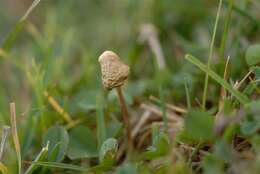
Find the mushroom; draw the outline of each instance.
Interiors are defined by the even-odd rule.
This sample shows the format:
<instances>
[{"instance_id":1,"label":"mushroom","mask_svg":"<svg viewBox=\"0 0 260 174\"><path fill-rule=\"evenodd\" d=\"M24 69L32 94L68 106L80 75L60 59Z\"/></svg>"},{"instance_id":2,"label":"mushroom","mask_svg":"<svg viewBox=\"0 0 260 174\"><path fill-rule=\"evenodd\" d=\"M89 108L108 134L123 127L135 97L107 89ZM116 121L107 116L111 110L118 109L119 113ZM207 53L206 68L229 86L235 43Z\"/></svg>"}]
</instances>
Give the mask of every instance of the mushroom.
<instances>
[{"instance_id":1,"label":"mushroom","mask_svg":"<svg viewBox=\"0 0 260 174\"><path fill-rule=\"evenodd\" d=\"M131 150L133 146L133 142L131 134L130 124L128 111L122 91L121 87L125 82L129 75L130 71L130 70L129 66L124 63L117 54L112 51L104 51L100 56L98 60L100 64L101 67L102 81L104 87L109 90L116 88L117 93L121 109L123 116L123 121L125 129L125 132L127 136L129 145L129 149Z\"/></svg>"},{"instance_id":2,"label":"mushroom","mask_svg":"<svg viewBox=\"0 0 260 174\"><path fill-rule=\"evenodd\" d=\"M130 70L129 71L129 66L123 63L118 55L111 51L105 51L104 53L100 55L99 60L100 66L101 64L102 81L105 88L109 90L122 86L127 78L129 74Z\"/></svg>"}]
</instances>

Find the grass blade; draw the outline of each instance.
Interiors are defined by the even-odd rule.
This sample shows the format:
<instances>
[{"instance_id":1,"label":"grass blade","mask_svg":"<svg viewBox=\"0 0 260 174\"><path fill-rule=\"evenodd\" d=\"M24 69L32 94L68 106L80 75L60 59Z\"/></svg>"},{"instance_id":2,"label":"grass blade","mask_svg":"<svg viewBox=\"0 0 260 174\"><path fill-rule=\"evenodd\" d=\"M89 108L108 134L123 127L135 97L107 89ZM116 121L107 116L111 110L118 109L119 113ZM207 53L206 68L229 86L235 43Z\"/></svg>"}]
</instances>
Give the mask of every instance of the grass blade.
<instances>
[{"instance_id":1,"label":"grass blade","mask_svg":"<svg viewBox=\"0 0 260 174\"><path fill-rule=\"evenodd\" d=\"M232 11L234 2L234 0L229 0L228 10L226 15L225 17L225 21L223 33L221 40L220 53L221 62L224 62L224 57L226 56L224 56L226 44L228 34L231 18Z\"/></svg>"},{"instance_id":2,"label":"grass blade","mask_svg":"<svg viewBox=\"0 0 260 174\"><path fill-rule=\"evenodd\" d=\"M90 173L90 172L95 173L101 173L109 168L105 167L107 166L101 165L97 165L90 168L86 168L79 166L70 164L55 162L32 162L33 164L46 167L50 168L54 168L65 169L74 171Z\"/></svg>"},{"instance_id":3,"label":"grass blade","mask_svg":"<svg viewBox=\"0 0 260 174\"><path fill-rule=\"evenodd\" d=\"M64 163L52 162L41 162L37 161L39 162L31 162L35 165L46 166L44 167L55 168L66 169L71 170L83 172L86 172L90 170L85 168L84 168L80 166L73 165Z\"/></svg>"},{"instance_id":4,"label":"grass blade","mask_svg":"<svg viewBox=\"0 0 260 174\"><path fill-rule=\"evenodd\" d=\"M219 21L220 15L222 4L222 0L219 0L219 4L216 18L215 22L214 29L211 42L210 47L209 57L208 60L207 67L210 68L211 62L213 56L213 52L215 40L217 29ZM208 88L209 74L206 73L204 84L203 97L202 102L202 106L204 110L206 105L207 92Z\"/></svg>"},{"instance_id":5,"label":"grass blade","mask_svg":"<svg viewBox=\"0 0 260 174\"><path fill-rule=\"evenodd\" d=\"M186 78L184 84L185 89L186 99L188 109L191 109L191 101L190 94L188 93L190 93L187 80Z\"/></svg>"},{"instance_id":6,"label":"grass blade","mask_svg":"<svg viewBox=\"0 0 260 174\"><path fill-rule=\"evenodd\" d=\"M216 81L227 90L236 98L237 98L238 101L243 104L247 104L249 101L249 99L245 95L241 93L237 90L235 89L227 82L221 77L213 71L210 69L204 64L198 60L198 59L191 55L187 54L185 57L188 61L192 63L198 67L203 71L209 75L210 77Z\"/></svg>"},{"instance_id":7,"label":"grass blade","mask_svg":"<svg viewBox=\"0 0 260 174\"><path fill-rule=\"evenodd\" d=\"M33 10L39 3L42 0L34 0L30 7L28 9L22 17L15 25L13 28L8 34L6 38L3 42L2 48L4 49L2 50L8 51L12 48L13 44L15 41L19 32L21 31L25 23L25 22L29 15Z\"/></svg>"},{"instance_id":8,"label":"grass blade","mask_svg":"<svg viewBox=\"0 0 260 174\"><path fill-rule=\"evenodd\" d=\"M97 125L97 133L98 145L99 149L105 140L106 138L106 130L104 114L104 105L103 96L101 93L101 95L97 97L96 103L97 111L96 121Z\"/></svg>"},{"instance_id":9,"label":"grass blade","mask_svg":"<svg viewBox=\"0 0 260 174\"><path fill-rule=\"evenodd\" d=\"M17 130L16 118L16 114L15 103L10 103L10 107L11 121L11 130L13 139L16 152L18 163L18 173L21 174L21 155L20 146Z\"/></svg>"},{"instance_id":10,"label":"grass blade","mask_svg":"<svg viewBox=\"0 0 260 174\"><path fill-rule=\"evenodd\" d=\"M6 166L1 162L0 163L0 170L2 174L8 174L8 170Z\"/></svg>"},{"instance_id":11,"label":"grass blade","mask_svg":"<svg viewBox=\"0 0 260 174\"><path fill-rule=\"evenodd\" d=\"M233 5L232 10L242 17L246 18L251 22L252 26L252 28L256 30L257 29L259 28L260 24L258 20L249 13L243 9L242 9L239 7L235 5ZM225 1L224 0L224 5L227 6L229 5L229 2Z\"/></svg>"},{"instance_id":12,"label":"grass blade","mask_svg":"<svg viewBox=\"0 0 260 174\"><path fill-rule=\"evenodd\" d=\"M162 83L159 87L159 94L161 103L160 104L161 110L163 114L163 118L164 128L165 133L169 132L168 131L168 120L166 110L166 106L164 98L163 90Z\"/></svg>"},{"instance_id":13,"label":"grass blade","mask_svg":"<svg viewBox=\"0 0 260 174\"><path fill-rule=\"evenodd\" d=\"M47 157L48 149L48 143L45 148L44 146L41 151L37 156L34 161L35 162L37 162L43 160ZM34 163L32 163L29 167L24 174L30 174L37 169L37 165Z\"/></svg>"}]
</instances>

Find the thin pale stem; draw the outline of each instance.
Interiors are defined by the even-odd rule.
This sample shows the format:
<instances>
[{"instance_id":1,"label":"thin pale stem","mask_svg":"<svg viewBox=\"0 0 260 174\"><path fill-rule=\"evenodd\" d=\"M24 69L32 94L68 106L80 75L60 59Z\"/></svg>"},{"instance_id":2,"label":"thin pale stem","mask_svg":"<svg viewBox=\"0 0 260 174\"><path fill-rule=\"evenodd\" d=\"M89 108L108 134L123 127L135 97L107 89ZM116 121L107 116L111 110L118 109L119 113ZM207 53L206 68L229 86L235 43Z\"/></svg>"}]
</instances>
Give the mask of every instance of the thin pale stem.
<instances>
[{"instance_id":1,"label":"thin pale stem","mask_svg":"<svg viewBox=\"0 0 260 174\"><path fill-rule=\"evenodd\" d=\"M4 148L6 141L7 138L10 131L10 127L8 126L4 126L3 129L2 138L0 148L0 162L2 159Z\"/></svg>"},{"instance_id":2,"label":"thin pale stem","mask_svg":"<svg viewBox=\"0 0 260 174\"><path fill-rule=\"evenodd\" d=\"M231 17L234 1L235 0L229 0L229 4L227 13L225 19L224 29L221 41L220 52L220 57L222 62L224 62L225 52L226 43L228 34L229 27L230 25Z\"/></svg>"},{"instance_id":3,"label":"thin pale stem","mask_svg":"<svg viewBox=\"0 0 260 174\"><path fill-rule=\"evenodd\" d=\"M188 109L191 109L191 101L189 91L188 82L187 84L187 79L185 79L184 88L185 86L186 100Z\"/></svg>"},{"instance_id":4,"label":"thin pale stem","mask_svg":"<svg viewBox=\"0 0 260 174\"><path fill-rule=\"evenodd\" d=\"M16 120L16 114L15 103L10 103L10 109L11 119L10 117L11 123L11 128L13 139L14 144L16 151L18 163L18 173L21 174L21 161L22 163L21 157L21 153L19 140L18 136Z\"/></svg>"},{"instance_id":5,"label":"thin pale stem","mask_svg":"<svg viewBox=\"0 0 260 174\"><path fill-rule=\"evenodd\" d=\"M243 79L236 84L234 86L235 89L238 90L239 90L239 89L241 86L250 75L251 75L252 71L250 70L243 78Z\"/></svg>"},{"instance_id":6,"label":"thin pale stem","mask_svg":"<svg viewBox=\"0 0 260 174\"><path fill-rule=\"evenodd\" d=\"M221 88L219 102L219 112L222 110L224 102L224 98L225 98L227 94L226 89L222 86ZM228 70L230 57L230 55L227 59L225 66L224 72L223 79L227 81L228 77Z\"/></svg>"},{"instance_id":7,"label":"thin pale stem","mask_svg":"<svg viewBox=\"0 0 260 174\"><path fill-rule=\"evenodd\" d=\"M121 87L117 87L116 89L118 96L121 109L123 115L123 119L125 130L126 135L127 135L129 146L129 151L131 151L133 147L133 142L131 132L129 117L129 115L126 104L124 98L124 96L123 96Z\"/></svg>"},{"instance_id":8,"label":"thin pale stem","mask_svg":"<svg viewBox=\"0 0 260 174\"><path fill-rule=\"evenodd\" d=\"M164 97L162 85L160 85L159 90L159 92L161 103L160 103L163 116L164 128L165 133L169 132L168 131L168 120L166 110L166 106L164 101Z\"/></svg>"},{"instance_id":9,"label":"thin pale stem","mask_svg":"<svg viewBox=\"0 0 260 174\"><path fill-rule=\"evenodd\" d=\"M219 0L219 4L216 18L215 22L214 29L211 42L210 47L209 57L208 60L207 67L210 68L211 62L213 56L213 52L215 40L217 29L219 21L221 9L223 0ZM206 104L207 94L208 87L209 75L210 74L206 73L204 84L204 89L203 93L202 106L205 111Z\"/></svg>"}]
</instances>

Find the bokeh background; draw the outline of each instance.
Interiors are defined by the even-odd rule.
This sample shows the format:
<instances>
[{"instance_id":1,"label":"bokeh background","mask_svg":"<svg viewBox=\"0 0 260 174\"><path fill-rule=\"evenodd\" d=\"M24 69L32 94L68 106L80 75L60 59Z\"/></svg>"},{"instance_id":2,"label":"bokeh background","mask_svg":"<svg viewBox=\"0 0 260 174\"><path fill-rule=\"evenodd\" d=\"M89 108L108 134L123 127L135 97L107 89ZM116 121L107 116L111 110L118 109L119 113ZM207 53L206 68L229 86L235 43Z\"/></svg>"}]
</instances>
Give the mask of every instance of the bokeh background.
<instances>
[{"instance_id":1,"label":"bokeh background","mask_svg":"<svg viewBox=\"0 0 260 174\"><path fill-rule=\"evenodd\" d=\"M202 96L203 82L205 74L184 59L185 53L190 53L198 57L201 61L206 62L209 52L209 46L216 16L218 1L214 0L43 0L30 15L24 27L10 52L10 59L0 58L0 113L1 125L9 123L9 102L13 101L16 103L18 120L21 137L22 151L24 158L31 159L41 146L41 136L36 136L41 133L40 124L36 124L39 120L34 118L43 117L45 124L43 130L53 125L59 125L63 122L59 115L49 105L43 91L48 91L74 119L84 118L88 127L95 127L95 119L96 99L103 91L100 70L97 59L104 50L114 50L131 68L131 75L125 87L125 95L131 111L138 113L138 105L148 99L150 95L159 96L158 91L159 83L163 82L165 101L185 106L186 102L184 84L188 83L193 106L198 106ZM245 51L249 44L259 41L260 2L256 0L240 0L235 2L237 9L232 14L224 59L219 58L219 50L224 24L224 16L227 10L227 1L224 1L214 50L213 69L222 76L223 73L223 62L229 55L231 59L230 78L231 84L245 75L248 69L244 59ZM0 0L0 43L3 42L8 33L25 12L33 0ZM159 72L154 53L147 40L142 40L143 27L148 25L153 27L155 35L148 35L148 37L157 37L167 66ZM218 102L220 87L215 82L210 81L207 105L209 109ZM113 116L120 112L115 94L112 92L108 94L108 112ZM11 147L9 153L13 153Z\"/></svg>"}]
</instances>

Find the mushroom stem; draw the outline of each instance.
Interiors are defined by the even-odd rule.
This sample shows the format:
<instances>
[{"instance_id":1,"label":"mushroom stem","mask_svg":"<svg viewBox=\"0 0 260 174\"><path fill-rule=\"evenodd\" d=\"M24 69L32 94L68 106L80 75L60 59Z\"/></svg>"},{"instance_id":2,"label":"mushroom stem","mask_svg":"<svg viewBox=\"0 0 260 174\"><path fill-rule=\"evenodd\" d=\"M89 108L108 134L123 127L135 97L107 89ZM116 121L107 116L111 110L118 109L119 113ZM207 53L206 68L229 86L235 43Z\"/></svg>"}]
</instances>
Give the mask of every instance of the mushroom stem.
<instances>
[{"instance_id":1,"label":"mushroom stem","mask_svg":"<svg viewBox=\"0 0 260 174\"><path fill-rule=\"evenodd\" d=\"M130 123L129 119L129 115L125 101L124 96L123 96L121 87L117 87L116 89L118 96L121 109L123 116L123 121L125 129L125 132L127 136L129 145L129 150L131 151L133 147L133 141L131 133Z\"/></svg>"}]
</instances>

